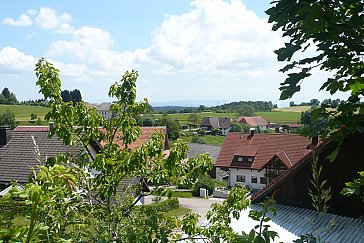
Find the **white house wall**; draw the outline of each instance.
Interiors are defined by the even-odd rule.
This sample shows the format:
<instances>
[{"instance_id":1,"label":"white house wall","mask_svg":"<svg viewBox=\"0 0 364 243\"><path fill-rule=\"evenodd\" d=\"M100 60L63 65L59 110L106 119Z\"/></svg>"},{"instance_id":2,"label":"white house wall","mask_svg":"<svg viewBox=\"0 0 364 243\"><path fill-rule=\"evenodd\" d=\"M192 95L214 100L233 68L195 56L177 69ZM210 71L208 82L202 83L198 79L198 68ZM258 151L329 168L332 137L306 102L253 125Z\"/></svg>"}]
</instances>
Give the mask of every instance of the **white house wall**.
<instances>
[{"instance_id":1,"label":"white house wall","mask_svg":"<svg viewBox=\"0 0 364 243\"><path fill-rule=\"evenodd\" d=\"M266 185L260 183L260 177L265 177L265 170L258 172L258 170L242 169L230 168L229 171L229 185L232 186L236 186L234 185L238 184L237 179L237 175L240 175L245 176L245 182L239 182L244 185L245 185L254 189L261 189ZM252 183L252 176L256 176L257 178L257 183Z\"/></svg>"}]
</instances>

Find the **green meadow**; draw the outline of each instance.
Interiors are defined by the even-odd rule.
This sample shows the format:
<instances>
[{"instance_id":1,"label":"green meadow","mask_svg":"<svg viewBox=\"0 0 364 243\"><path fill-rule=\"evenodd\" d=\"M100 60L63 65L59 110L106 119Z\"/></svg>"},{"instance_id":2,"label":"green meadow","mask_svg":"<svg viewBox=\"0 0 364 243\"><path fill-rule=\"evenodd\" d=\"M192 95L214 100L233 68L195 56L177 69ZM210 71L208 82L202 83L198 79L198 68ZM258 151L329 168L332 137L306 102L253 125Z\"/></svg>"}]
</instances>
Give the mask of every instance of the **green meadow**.
<instances>
[{"instance_id":1,"label":"green meadow","mask_svg":"<svg viewBox=\"0 0 364 243\"><path fill-rule=\"evenodd\" d=\"M38 118L44 119L45 114L49 111L48 107L37 106L21 105L0 105L0 114L4 113L7 110L9 110L15 114L16 121L23 122L29 121L32 113L36 114Z\"/></svg>"}]
</instances>

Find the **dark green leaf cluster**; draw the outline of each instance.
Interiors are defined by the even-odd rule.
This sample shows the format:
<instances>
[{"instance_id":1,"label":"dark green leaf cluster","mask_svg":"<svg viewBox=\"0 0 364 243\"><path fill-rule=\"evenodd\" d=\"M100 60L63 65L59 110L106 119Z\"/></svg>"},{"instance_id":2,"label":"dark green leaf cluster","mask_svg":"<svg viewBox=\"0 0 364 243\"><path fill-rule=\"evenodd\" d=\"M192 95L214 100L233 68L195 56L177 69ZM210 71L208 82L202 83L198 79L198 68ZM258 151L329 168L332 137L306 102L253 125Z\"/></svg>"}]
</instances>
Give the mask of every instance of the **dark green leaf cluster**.
<instances>
[{"instance_id":1,"label":"dark green leaf cluster","mask_svg":"<svg viewBox=\"0 0 364 243\"><path fill-rule=\"evenodd\" d=\"M314 68L319 68L332 74L321 86L321 90L325 90L333 94L339 91L350 92L350 96L345 102L334 105L326 103L319 108L319 112L325 117L329 116L333 117L327 125L327 134L346 124L344 133L350 133L356 130L364 130L362 124L364 107L360 101L364 93L364 20L363 16L364 6L363 0L349 0L345 1L327 0L312 1L308 0L293 1L287 0L273 1L273 6L265 12L269 15L269 22L273 24L273 30L281 30L288 41L285 46L275 51L279 61L289 62L281 71L289 75L281 85L281 99L291 98L300 88L304 79L310 76Z\"/></svg>"}]
</instances>

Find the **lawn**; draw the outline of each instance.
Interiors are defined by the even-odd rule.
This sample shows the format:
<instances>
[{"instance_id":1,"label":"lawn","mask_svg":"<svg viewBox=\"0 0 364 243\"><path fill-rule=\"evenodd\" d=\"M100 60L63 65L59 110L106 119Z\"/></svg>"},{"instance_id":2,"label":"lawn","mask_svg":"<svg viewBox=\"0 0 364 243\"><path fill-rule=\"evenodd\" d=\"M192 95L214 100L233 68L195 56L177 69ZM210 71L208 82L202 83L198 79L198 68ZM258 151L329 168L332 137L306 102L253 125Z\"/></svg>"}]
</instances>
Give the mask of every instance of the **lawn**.
<instances>
[{"instance_id":1,"label":"lawn","mask_svg":"<svg viewBox=\"0 0 364 243\"><path fill-rule=\"evenodd\" d=\"M183 216L192 211L191 209L180 206L179 208L175 209L172 210L167 212L168 215L173 216Z\"/></svg>"},{"instance_id":2,"label":"lawn","mask_svg":"<svg viewBox=\"0 0 364 243\"><path fill-rule=\"evenodd\" d=\"M225 136L220 136L206 135L204 136L200 136L201 138L205 140L206 144L213 145L221 146L223 143L225 139ZM180 138L184 141L188 143L191 143L192 137L193 136L181 136Z\"/></svg>"},{"instance_id":3,"label":"lawn","mask_svg":"<svg viewBox=\"0 0 364 243\"><path fill-rule=\"evenodd\" d=\"M190 191L172 191L172 197L183 198L191 198L192 196L192 192Z\"/></svg>"},{"instance_id":4,"label":"lawn","mask_svg":"<svg viewBox=\"0 0 364 243\"><path fill-rule=\"evenodd\" d=\"M38 118L44 119L45 114L48 113L49 109L48 107L37 106L21 105L0 105L0 114L4 113L7 110L9 110L15 114L15 117L17 121L29 121L32 113L36 114Z\"/></svg>"}]
</instances>

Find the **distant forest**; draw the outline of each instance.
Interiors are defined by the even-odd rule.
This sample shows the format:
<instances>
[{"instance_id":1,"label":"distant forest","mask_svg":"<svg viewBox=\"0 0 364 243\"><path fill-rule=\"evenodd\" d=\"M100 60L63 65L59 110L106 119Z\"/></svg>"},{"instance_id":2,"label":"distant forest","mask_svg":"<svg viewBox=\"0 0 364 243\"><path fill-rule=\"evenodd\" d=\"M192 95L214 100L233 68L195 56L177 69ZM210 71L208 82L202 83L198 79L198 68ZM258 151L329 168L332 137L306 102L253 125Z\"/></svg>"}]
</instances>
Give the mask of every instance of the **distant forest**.
<instances>
[{"instance_id":1,"label":"distant forest","mask_svg":"<svg viewBox=\"0 0 364 243\"><path fill-rule=\"evenodd\" d=\"M202 105L198 107L171 106L153 107L153 111L156 113L167 113L169 114L180 113L206 112L206 111L226 113L233 112L239 113L243 109L251 109L253 112L270 111L277 106L273 105L271 101L240 101L238 102L234 102L228 103L221 105L209 107Z\"/></svg>"}]
</instances>

